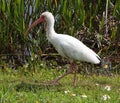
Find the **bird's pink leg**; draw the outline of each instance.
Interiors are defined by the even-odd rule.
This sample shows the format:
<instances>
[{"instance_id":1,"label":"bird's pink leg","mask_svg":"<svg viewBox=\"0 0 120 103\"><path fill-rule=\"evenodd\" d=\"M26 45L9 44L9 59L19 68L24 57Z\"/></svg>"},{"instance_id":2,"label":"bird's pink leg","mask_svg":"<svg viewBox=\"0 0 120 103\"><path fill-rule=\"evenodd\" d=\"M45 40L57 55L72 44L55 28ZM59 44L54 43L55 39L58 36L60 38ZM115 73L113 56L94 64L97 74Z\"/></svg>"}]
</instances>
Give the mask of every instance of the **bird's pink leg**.
<instances>
[{"instance_id":1,"label":"bird's pink leg","mask_svg":"<svg viewBox=\"0 0 120 103\"><path fill-rule=\"evenodd\" d=\"M72 69L70 68L71 69L67 70L67 72L61 76L60 76L56 79L52 81L48 82L47 83L48 84L53 85L57 83L58 83L58 81L67 75L71 73L72 73ZM45 83L45 84L46 84L46 83Z\"/></svg>"},{"instance_id":2,"label":"bird's pink leg","mask_svg":"<svg viewBox=\"0 0 120 103\"><path fill-rule=\"evenodd\" d=\"M76 74L77 72L76 64L75 63L71 63L71 66L74 71L74 78L73 85L76 86L76 82L77 78L76 80L77 76Z\"/></svg>"},{"instance_id":3,"label":"bird's pink leg","mask_svg":"<svg viewBox=\"0 0 120 103\"><path fill-rule=\"evenodd\" d=\"M68 69L66 73L61 76L60 76L56 79L52 81L46 83L52 85L53 85L57 83L58 83L58 81L67 75L71 73L72 73L73 69L73 67L70 63L70 67L69 71Z\"/></svg>"},{"instance_id":4,"label":"bird's pink leg","mask_svg":"<svg viewBox=\"0 0 120 103\"><path fill-rule=\"evenodd\" d=\"M70 69L69 70L68 69L66 73L61 76L60 76L56 79L52 81L50 81L44 84L46 84L53 85L57 83L58 83L58 81L67 75L71 73L72 73L73 69L74 71L74 80L73 85L76 86L76 78L77 76L76 75L77 71L75 63L71 63L70 65Z\"/></svg>"}]
</instances>

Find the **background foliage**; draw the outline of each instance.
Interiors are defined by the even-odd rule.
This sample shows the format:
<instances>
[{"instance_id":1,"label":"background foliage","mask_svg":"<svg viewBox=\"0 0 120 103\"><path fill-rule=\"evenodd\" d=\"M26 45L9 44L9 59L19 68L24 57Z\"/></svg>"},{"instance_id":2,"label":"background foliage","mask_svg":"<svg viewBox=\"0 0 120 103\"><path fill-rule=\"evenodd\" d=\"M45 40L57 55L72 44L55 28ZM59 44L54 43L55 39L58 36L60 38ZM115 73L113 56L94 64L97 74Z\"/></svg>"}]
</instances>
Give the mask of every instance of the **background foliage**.
<instances>
[{"instance_id":1,"label":"background foliage","mask_svg":"<svg viewBox=\"0 0 120 103\"><path fill-rule=\"evenodd\" d=\"M119 72L120 64L119 65L120 59L120 4L120 0L108 0L108 16L107 20L105 19L106 3L104 0L97 0L99 1L94 0L90 1L86 0L74 0L76 1L70 0L0 0L0 67L4 68L5 64L10 68L17 68L20 66L24 66L25 64L29 64L34 61L34 65L38 64L43 59L47 61L48 59L57 61L58 65L63 65L63 62L58 62L60 58L60 56L56 55L56 52L52 46L47 42L44 34L43 25L39 24L36 28L32 29L30 33L26 36L25 37L24 33L28 27L33 21L39 17L41 13L47 10L53 13L55 17L56 22L55 29L58 33L65 33L73 36L77 38L83 42L88 46L98 53L102 59L102 68L109 70L111 69L116 72ZM107 26L107 33L106 30L106 24ZM54 65L56 62L53 62ZM64 59L63 61L66 63Z\"/></svg>"}]
</instances>

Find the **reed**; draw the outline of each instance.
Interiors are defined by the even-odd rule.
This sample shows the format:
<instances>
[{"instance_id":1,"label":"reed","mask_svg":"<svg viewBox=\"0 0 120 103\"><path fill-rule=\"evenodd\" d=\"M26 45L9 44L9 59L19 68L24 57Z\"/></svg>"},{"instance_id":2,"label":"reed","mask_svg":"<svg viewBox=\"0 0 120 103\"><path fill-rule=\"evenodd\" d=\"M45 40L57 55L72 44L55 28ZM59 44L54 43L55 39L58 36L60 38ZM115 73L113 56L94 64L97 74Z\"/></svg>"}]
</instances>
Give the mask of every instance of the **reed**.
<instances>
[{"instance_id":1,"label":"reed","mask_svg":"<svg viewBox=\"0 0 120 103\"><path fill-rule=\"evenodd\" d=\"M77 37L81 37L78 39L85 41L86 39L84 38L89 38L94 41L98 46L99 42L101 44L98 49L98 52L107 50L107 54L109 49L111 50L110 53L114 52L110 49L114 47L119 48L117 43L119 42L119 35L120 29L119 31L120 23L120 5L119 7L120 1L116 0L116 2L109 0L108 5L108 20L107 25L109 26L108 30L110 43L108 47L106 46L106 42L107 42L104 36L105 32L105 17L104 19L105 8L106 2L101 0L96 1L78 0L72 1L74 0L20 0L0 0L0 51L1 57L2 59L2 54L6 54L6 58L11 61L16 61L15 57L20 58L18 61L24 63L26 62L28 57L33 55L34 54L40 55L41 53L46 51L46 48L49 48L48 44L44 35L43 34L43 26L38 25L37 27L32 29L27 36L25 38L24 33L28 27L35 19L39 17L42 12L47 10L51 12L55 15L56 23L55 28L58 33L66 33L73 36ZM94 43L93 44L91 40L92 46L86 43L86 45L93 47L91 48L95 48ZM118 49L115 49L116 53L118 52ZM105 44L105 48L101 47ZM106 53L102 55L105 57ZM7 55L8 53L10 56L9 58ZM100 36L97 39L96 36ZM15 55L17 56L13 56L13 54ZM23 56L19 55L23 54ZM81 32L82 29L82 34Z\"/></svg>"}]
</instances>

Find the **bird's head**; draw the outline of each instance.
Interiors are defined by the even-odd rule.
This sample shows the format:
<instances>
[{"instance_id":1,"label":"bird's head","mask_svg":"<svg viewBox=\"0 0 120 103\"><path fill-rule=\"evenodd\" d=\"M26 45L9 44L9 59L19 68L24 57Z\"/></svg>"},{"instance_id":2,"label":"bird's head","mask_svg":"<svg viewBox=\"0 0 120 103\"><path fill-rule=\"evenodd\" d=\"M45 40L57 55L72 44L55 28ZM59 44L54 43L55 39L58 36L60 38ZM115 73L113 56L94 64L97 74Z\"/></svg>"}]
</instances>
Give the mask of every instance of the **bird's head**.
<instances>
[{"instance_id":1,"label":"bird's head","mask_svg":"<svg viewBox=\"0 0 120 103\"><path fill-rule=\"evenodd\" d=\"M28 31L38 24L43 22L47 25L46 26L50 27L54 27L54 21L55 23L54 18L54 17L51 12L45 11L47 12L43 12L38 19L31 24L25 33L25 36L28 32Z\"/></svg>"},{"instance_id":2,"label":"bird's head","mask_svg":"<svg viewBox=\"0 0 120 103\"><path fill-rule=\"evenodd\" d=\"M53 25L54 23L54 17L51 12L45 11L47 12L43 12L40 17L41 19L41 17L45 19L43 20L49 25Z\"/></svg>"}]
</instances>

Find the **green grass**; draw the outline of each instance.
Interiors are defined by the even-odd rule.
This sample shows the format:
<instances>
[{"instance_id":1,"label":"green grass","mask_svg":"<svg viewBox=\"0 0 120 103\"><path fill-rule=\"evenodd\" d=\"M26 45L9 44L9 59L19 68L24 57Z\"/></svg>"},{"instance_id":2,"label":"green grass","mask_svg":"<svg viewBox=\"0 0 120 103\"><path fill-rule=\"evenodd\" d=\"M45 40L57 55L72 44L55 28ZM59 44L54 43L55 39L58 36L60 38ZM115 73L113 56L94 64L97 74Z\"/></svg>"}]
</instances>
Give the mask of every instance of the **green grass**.
<instances>
[{"instance_id":1,"label":"green grass","mask_svg":"<svg viewBox=\"0 0 120 103\"><path fill-rule=\"evenodd\" d=\"M101 76L91 75L93 76L83 75L77 74L78 78L76 87L73 87L72 83L73 81L73 74L67 76L61 80L60 81L61 85L57 85L51 86L41 84L43 83L41 82L51 80L53 79L59 75L63 73L63 71L58 71L55 69L44 69L38 70L34 73L30 71L21 68L18 70L13 70L7 69L3 71L0 71L0 102L3 103L103 103L119 103L120 99L120 79L119 75L111 76L112 77L105 76ZM104 94L105 96L105 94L110 96L110 99L106 100L103 100L101 99ZM107 86L107 85L111 87L111 90L109 91L105 90L105 86ZM88 98L83 98L82 95L86 95L87 97Z\"/></svg>"}]
</instances>

